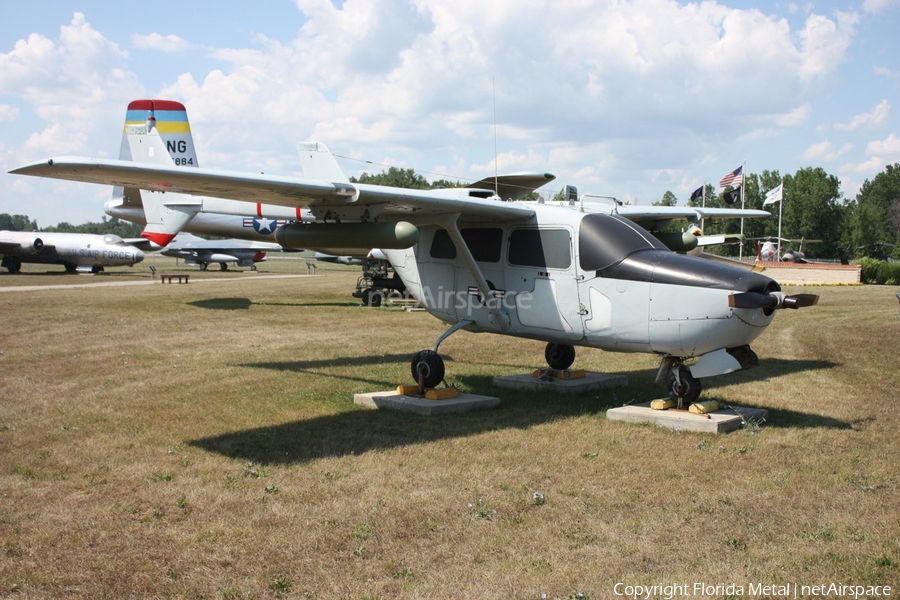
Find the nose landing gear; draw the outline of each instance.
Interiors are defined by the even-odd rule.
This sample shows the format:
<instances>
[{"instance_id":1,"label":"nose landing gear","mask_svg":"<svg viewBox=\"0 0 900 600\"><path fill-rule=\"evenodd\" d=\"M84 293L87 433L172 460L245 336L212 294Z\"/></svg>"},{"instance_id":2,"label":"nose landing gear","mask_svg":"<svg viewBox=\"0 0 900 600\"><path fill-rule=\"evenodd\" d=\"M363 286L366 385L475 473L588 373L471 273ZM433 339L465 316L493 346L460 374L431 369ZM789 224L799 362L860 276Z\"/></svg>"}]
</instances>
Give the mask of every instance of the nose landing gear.
<instances>
[{"instance_id":1,"label":"nose landing gear","mask_svg":"<svg viewBox=\"0 0 900 600\"><path fill-rule=\"evenodd\" d=\"M667 378L666 383L670 398L678 403L679 409L686 405L690 405L698 400L702 388L701 381L693 376L688 368L682 364L673 364L669 371Z\"/></svg>"}]
</instances>

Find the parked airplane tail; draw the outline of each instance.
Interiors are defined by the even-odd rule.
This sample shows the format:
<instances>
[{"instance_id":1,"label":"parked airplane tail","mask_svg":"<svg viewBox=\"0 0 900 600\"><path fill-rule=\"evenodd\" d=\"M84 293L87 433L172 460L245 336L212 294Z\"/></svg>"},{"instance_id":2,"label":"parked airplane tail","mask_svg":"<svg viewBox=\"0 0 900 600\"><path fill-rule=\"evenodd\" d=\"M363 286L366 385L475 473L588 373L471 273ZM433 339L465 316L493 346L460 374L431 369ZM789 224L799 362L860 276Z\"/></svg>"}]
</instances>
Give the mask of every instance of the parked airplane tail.
<instances>
[{"instance_id":1,"label":"parked airplane tail","mask_svg":"<svg viewBox=\"0 0 900 600\"><path fill-rule=\"evenodd\" d=\"M185 108L179 101L142 99L132 101L127 108L119 159L139 162L188 167L199 167ZM202 209L202 202L196 197L171 192L165 193L129 188L115 187L112 202L122 211L132 210L136 213L142 209L147 224L141 235L162 248Z\"/></svg>"}]
</instances>

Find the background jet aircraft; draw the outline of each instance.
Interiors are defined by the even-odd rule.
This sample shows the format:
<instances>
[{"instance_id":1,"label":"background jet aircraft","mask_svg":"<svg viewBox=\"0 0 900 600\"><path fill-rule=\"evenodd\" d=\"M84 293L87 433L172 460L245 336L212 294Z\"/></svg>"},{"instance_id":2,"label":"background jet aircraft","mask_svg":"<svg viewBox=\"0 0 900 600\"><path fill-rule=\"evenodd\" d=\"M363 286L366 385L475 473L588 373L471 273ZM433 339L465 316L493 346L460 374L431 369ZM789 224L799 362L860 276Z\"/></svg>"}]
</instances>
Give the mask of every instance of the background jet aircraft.
<instances>
[{"instance_id":1,"label":"background jet aircraft","mask_svg":"<svg viewBox=\"0 0 900 600\"><path fill-rule=\"evenodd\" d=\"M221 270L227 270L229 263L234 263L238 266L247 267L256 270L255 263L266 260L266 252L283 251L279 244L235 239L215 240L207 240L188 233L180 233L160 253L166 256L181 258L188 264L198 264L201 270L206 270L210 263L219 263Z\"/></svg>"},{"instance_id":2,"label":"background jet aircraft","mask_svg":"<svg viewBox=\"0 0 900 600\"><path fill-rule=\"evenodd\" d=\"M3 256L2 265L11 273L19 273L22 263L63 264L67 272L98 273L106 266L131 266L143 260L145 254L134 245L147 245L147 241L143 239L127 241L118 236L110 234L104 235L72 233L0 231L0 252Z\"/></svg>"}]
</instances>

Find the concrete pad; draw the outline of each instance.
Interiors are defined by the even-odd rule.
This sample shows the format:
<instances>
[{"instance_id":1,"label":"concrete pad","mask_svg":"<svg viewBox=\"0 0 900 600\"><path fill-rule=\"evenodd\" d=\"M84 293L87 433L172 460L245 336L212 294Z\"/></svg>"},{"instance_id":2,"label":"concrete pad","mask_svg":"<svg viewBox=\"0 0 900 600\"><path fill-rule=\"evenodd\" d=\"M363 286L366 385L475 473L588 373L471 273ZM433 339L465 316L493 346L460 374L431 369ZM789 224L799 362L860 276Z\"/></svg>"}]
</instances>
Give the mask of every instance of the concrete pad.
<instances>
[{"instance_id":1,"label":"concrete pad","mask_svg":"<svg viewBox=\"0 0 900 600\"><path fill-rule=\"evenodd\" d=\"M542 380L535 377L530 373L498 377L493 377L493 385L508 389L532 391L551 391L567 393L578 393L595 390L606 389L616 387L628 387L628 376L588 372L584 377L576 379L554 379Z\"/></svg>"},{"instance_id":2,"label":"concrete pad","mask_svg":"<svg viewBox=\"0 0 900 600\"><path fill-rule=\"evenodd\" d=\"M743 421L762 422L768 418L768 411L764 409L737 407L733 409L729 408L702 415L691 414L686 410L669 409L665 410L655 410L650 407L650 402L640 404L623 406L607 410L606 416L608 420L635 423L650 423L658 426L685 431L708 433L724 433L740 429Z\"/></svg>"},{"instance_id":3,"label":"concrete pad","mask_svg":"<svg viewBox=\"0 0 900 600\"><path fill-rule=\"evenodd\" d=\"M461 393L455 398L436 400L430 400L422 397L398 394L396 390L389 391L354 394L354 404L375 409L387 409L412 413L424 416L435 416L444 414L465 412L473 409L494 407L500 404L500 398L465 393Z\"/></svg>"}]
</instances>

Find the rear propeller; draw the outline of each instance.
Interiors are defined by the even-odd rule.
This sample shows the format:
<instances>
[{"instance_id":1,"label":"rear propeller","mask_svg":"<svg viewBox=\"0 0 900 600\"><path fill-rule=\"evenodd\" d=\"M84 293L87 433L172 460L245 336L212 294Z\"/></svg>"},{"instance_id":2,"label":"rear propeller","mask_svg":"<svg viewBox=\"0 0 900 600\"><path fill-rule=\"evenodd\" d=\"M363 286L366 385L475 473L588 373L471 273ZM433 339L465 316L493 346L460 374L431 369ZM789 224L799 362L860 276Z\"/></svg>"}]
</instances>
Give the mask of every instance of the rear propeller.
<instances>
[{"instance_id":1,"label":"rear propeller","mask_svg":"<svg viewBox=\"0 0 900 600\"><path fill-rule=\"evenodd\" d=\"M786 295L781 292L773 291L766 294L755 292L746 292L729 295L728 302L729 307L736 308L752 309L757 308L788 308L795 309L817 305L819 296L814 294L802 294Z\"/></svg>"}]
</instances>

